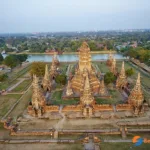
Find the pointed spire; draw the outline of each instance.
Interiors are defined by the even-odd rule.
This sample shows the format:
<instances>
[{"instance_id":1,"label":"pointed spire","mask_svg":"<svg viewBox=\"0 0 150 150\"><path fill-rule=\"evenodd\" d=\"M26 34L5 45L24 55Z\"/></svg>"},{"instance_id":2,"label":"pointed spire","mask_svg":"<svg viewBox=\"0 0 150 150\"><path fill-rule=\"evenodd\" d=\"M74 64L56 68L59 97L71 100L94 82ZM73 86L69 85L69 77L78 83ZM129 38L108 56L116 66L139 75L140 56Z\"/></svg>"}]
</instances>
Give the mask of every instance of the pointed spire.
<instances>
[{"instance_id":1,"label":"pointed spire","mask_svg":"<svg viewBox=\"0 0 150 150\"><path fill-rule=\"evenodd\" d=\"M51 86L50 77L48 70L48 66L46 63L45 70L45 74L42 82L42 86L45 91L49 90L50 91L51 90Z\"/></svg>"},{"instance_id":2,"label":"pointed spire","mask_svg":"<svg viewBox=\"0 0 150 150\"><path fill-rule=\"evenodd\" d=\"M53 58L52 59L52 63L56 63L54 64L57 65L59 64L59 61L57 57L57 52L54 52Z\"/></svg>"},{"instance_id":3,"label":"pointed spire","mask_svg":"<svg viewBox=\"0 0 150 150\"><path fill-rule=\"evenodd\" d=\"M37 75L33 75L33 80L32 85L33 89L32 98L32 104L33 108L37 109L35 110L39 109L39 108L44 106L45 104L45 98L40 88L39 83L39 78L35 76Z\"/></svg>"},{"instance_id":4,"label":"pointed spire","mask_svg":"<svg viewBox=\"0 0 150 150\"><path fill-rule=\"evenodd\" d=\"M136 84L133 90L141 93L141 84L140 77L140 73L138 73L138 75L137 79Z\"/></svg>"},{"instance_id":5,"label":"pointed spire","mask_svg":"<svg viewBox=\"0 0 150 150\"><path fill-rule=\"evenodd\" d=\"M56 76L57 72L57 65L56 67L55 61L56 60L52 59L52 63L50 69L50 75L51 77Z\"/></svg>"},{"instance_id":6,"label":"pointed spire","mask_svg":"<svg viewBox=\"0 0 150 150\"><path fill-rule=\"evenodd\" d=\"M121 70L116 82L116 86L117 88L121 88L125 86L126 86L127 82L126 74L125 73L124 62L123 60Z\"/></svg>"},{"instance_id":7,"label":"pointed spire","mask_svg":"<svg viewBox=\"0 0 150 150\"><path fill-rule=\"evenodd\" d=\"M85 78L85 82L82 96L80 98L81 103L85 105L90 105L94 103L94 98L92 94L90 84L88 74Z\"/></svg>"},{"instance_id":8,"label":"pointed spire","mask_svg":"<svg viewBox=\"0 0 150 150\"><path fill-rule=\"evenodd\" d=\"M113 58L112 64L110 69L113 74L115 75L116 73L116 60L117 59Z\"/></svg>"},{"instance_id":9,"label":"pointed spire","mask_svg":"<svg viewBox=\"0 0 150 150\"><path fill-rule=\"evenodd\" d=\"M100 83L100 87L99 94L103 95L107 94L106 91L107 93L106 88L104 82L104 78Z\"/></svg>"},{"instance_id":10,"label":"pointed spire","mask_svg":"<svg viewBox=\"0 0 150 150\"><path fill-rule=\"evenodd\" d=\"M125 72L124 61L122 63L121 73L120 71L120 77L122 78L126 78Z\"/></svg>"},{"instance_id":11,"label":"pointed spire","mask_svg":"<svg viewBox=\"0 0 150 150\"><path fill-rule=\"evenodd\" d=\"M45 68L45 73L44 77L45 79L49 79L49 74L48 69L48 65L46 63Z\"/></svg>"},{"instance_id":12,"label":"pointed spire","mask_svg":"<svg viewBox=\"0 0 150 150\"><path fill-rule=\"evenodd\" d=\"M39 80L36 75L33 74L33 80L32 85L33 89L34 89L39 87L38 82L39 84Z\"/></svg>"},{"instance_id":13,"label":"pointed spire","mask_svg":"<svg viewBox=\"0 0 150 150\"><path fill-rule=\"evenodd\" d=\"M106 64L109 66L113 65L112 64L113 58L113 56L110 50Z\"/></svg>"},{"instance_id":14,"label":"pointed spire","mask_svg":"<svg viewBox=\"0 0 150 150\"><path fill-rule=\"evenodd\" d=\"M140 77L140 73L138 73L138 78L137 79L136 86L141 87Z\"/></svg>"},{"instance_id":15,"label":"pointed spire","mask_svg":"<svg viewBox=\"0 0 150 150\"><path fill-rule=\"evenodd\" d=\"M136 115L141 111L140 107L142 106L144 100L143 93L141 87L140 77L140 73L138 73L138 75L137 79L136 84L130 94L128 98L128 103L132 105L135 109L135 113Z\"/></svg>"},{"instance_id":16,"label":"pointed spire","mask_svg":"<svg viewBox=\"0 0 150 150\"><path fill-rule=\"evenodd\" d=\"M108 57L110 57L107 59L112 60L113 58L113 56L111 51L110 50L109 55Z\"/></svg>"},{"instance_id":17,"label":"pointed spire","mask_svg":"<svg viewBox=\"0 0 150 150\"><path fill-rule=\"evenodd\" d=\"M84 68L87 68L89 72L90 70L91 72L91 67L92 69L91 64L91 56L90 49L87 43L88 42L83 42L80 48L79 49L79 70L82 72Z\"/></svg>"},{"instance_id":18,"label":"pointed spire","mask_svg":"<svg viewBox=\"0 0 150 150\"><path fill-rule=\"evenodd\" d=\"M68 84L66 88L66 94L67 96L71 96L73 93L72 89L71 88L71 84L69 80L68 79Z\"/></svg>"},{"instance_id":19,"label":"pointed spire","mask_svg":"<svg viewBox=\"0 0 150 150\"><path fill-rule=\"evenodd\" d=\"M107 45L105 45L104 48L105 51L109 50L107 49Z\"/></svg>"},{"instance_id":20,"label":"pointed spire","mask_svg":"<svg viewBox=\"0 0 150 150\"><path fill-rule=\"evenodd\" d=\"M84 41L79 49L81 51L90 51L90 49L88 43L85 41Z\"/></svg>"}]
</instances>

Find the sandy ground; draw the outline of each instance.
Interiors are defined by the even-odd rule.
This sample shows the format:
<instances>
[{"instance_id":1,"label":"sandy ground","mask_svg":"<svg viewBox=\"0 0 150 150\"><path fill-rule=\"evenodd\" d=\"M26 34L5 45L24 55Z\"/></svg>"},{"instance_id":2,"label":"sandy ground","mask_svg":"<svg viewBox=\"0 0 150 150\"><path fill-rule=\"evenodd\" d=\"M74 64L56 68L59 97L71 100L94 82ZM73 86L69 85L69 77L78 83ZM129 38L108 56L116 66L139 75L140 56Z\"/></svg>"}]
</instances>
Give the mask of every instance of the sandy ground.
<instances>
[{"instance_id":1,"label":"sandy ground","mask_svg":"<svg viewBox=\"0 0 150 150\"><path fill-rule=\"evenodd\" d=\"M0 144L0 150L83 150L83 145L81 144Z\"/></svg>"},{"instance_id":2,"label":"sandy ground","mask_svg":"<svg viewBox=\"0 0 150 150\"><path fill-rule=\"evenodd\" d=\"M135 120L144 121L149 119L149 115L138 118L133 118L115 119L96 119L92 118L82 119L65 119L58 128L59 129L94 129L111 128L118 128L117 123L119 121L131 121ZM61 120L54 120L38 119L34 118L36 119L30 119L27 121L21 122L20 125L20 129L49 129L57 126Z\"/></svg>"}]
</instances>

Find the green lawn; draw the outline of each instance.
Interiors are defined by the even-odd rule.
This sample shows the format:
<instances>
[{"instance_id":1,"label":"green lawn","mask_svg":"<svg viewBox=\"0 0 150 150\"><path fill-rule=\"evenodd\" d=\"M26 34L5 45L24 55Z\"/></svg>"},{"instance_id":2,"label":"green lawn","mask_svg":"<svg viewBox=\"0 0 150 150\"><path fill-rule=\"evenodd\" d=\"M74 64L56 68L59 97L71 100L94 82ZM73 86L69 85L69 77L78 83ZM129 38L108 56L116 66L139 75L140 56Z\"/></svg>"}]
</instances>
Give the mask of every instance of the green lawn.
<instances>
[{"instance_id":1,"label":"green lawn","mask_svg":"<svg viewBox=\"0 0 150 150\"><path fill-rule=\"evenodd\" d=\"M17 80L20 76L21 77L27 73L30 69L30 65L27 66L27 67L20 70L21 69L16 69L16 70L9 73L8 72L8 76L9 76L7 80L1 83L0 84L0 90L6 89L10 86L13 85L19 81Z\"/></svg>"},{"instance_id":2,"label":"green lawn","mask_svg":"<svg viewBox=\"0 0 150 150\"><path fill-rule=\"evenodd\" d=\"M14 117L22 115L22 113L23 113L25 109L27 109L28 104L31 99L32 94L32 90L30 88L27 92L27 94L26 92L20 101L14 109L10 114L11 117Z\"/></svg>"},{"instance_id":3,"label":"green lawn","mask_svg":"<svg viewBox=\"0 0 150 150\"><path fill-rule=\"evenodd\" d=\"M61 63L59 67L62 71L63 75L64 73L65 75L67 70L68 64Z\"/></svg>"},{"instance_id":4,"label":"green lawn","mask_svg":"<svg viewBox=\"0 0 150 150\"><path fill-rule=\"evenodd\" d=\"M55 92L54 92L51 99L52 99L52 104L57 105L61 105L59 104L66 105L71 105L76 104L80 101L78 100L72 99L68 100L64 100L60 97L62 97L62 91L57 91Z\"/></svg>"},{"instance_id":5,"label":"green lawn","mask_svg":"<svg viewBox=\"0 0 150 150\"><path fill-rule=\"evenodd\" d=\"M3 129L3 123L0 122L0 130Z\"/></svg>"},{"instance_id":6,"label":"green lawn","mask_svg":"<svg viewBox=\"0 0 150 150\"><path fill-rule=\"evenodd\" d=\"M107 65L106 66L106 62L93 62L93 64L96 64L101 72L102 73L110 72L109 71L109 69Z\"/></svg>"},{"instance_id":7,"label":"green lawn","mask_svg":"<svg viewBox=\"0 0 150 150\"><path fill-rule=\"evenodd\" d=\"M30 70L31 65L30 63L27 67L20 69L21 68L14 70L16 71L13 71L9 74L8 74L10 78L10 81L12 81L18 78L23 76L24 75Z\"/></svg>"},{"instance_id":8,"label":"green lawn","mask_svg":"<svg viewBox=\"0 0 150 150\"><path fill-rule=\"evenodd\" d=\"M1 95L0 98L0 118L2 118L8 111L12 106L21 96L20 94L16 94L18 95L14 94L16 95L10 94L8 95Z\"/></svg>"},{"instance_id":9,"label":"green lawn","mask_svg":"<svg viewBox=\"0 0 150 150\"><path fill-rule=\"evenodd\" d=\"M12 92L20 92L25 91L30 84L31 84L31 80L24 80L24 81L17 86L17 87L12 90Z\"/></svg>"},{"instance_id":10,"label":"green lawn","mask_svg":"<svg viewBox=\"0 0 150 150\"><path fill-rule=\"evenodd\" d=\"M118 104L122 103L122 98L121 93L117 90L109 90L109 92L112 97L110 98L105 98L107 99L103 98L96 98L96 102L99 104L116 104L120 103Z\"/></svg>"},{"instance_id":11,"label":"green lawn","mask_svg":"<svg viewBox=\"0 0 150 150\"><path fill-rule=\"evenodd\" d=\"M5 81L1 83L0 84L0 90L2 90L6 89L11 86L17 83L19 81L17 80L13 80L15 81L11 82L8 80L6 81Z\"/></svg>"}]
</instances>

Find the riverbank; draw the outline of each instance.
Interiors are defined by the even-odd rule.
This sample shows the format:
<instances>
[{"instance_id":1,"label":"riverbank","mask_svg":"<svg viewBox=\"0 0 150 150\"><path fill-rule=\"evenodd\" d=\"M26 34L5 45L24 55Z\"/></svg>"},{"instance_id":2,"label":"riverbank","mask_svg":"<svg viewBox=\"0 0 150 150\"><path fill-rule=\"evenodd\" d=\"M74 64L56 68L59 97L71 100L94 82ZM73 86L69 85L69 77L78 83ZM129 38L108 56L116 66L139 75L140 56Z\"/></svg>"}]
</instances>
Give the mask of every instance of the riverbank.
<instances>
[{"instance_id":1,"label":"riverbank","mask_svg":"<svg viewBox=\"0 0 150 150\"><path fill-rule=\"evenodd\" d=\"M21 54L34 55L52 55L55 53L39 53L25 52L18 53L10 52L6 53L9 54L18 54L16 55ZM110 51L91 51L91 54L109 54L110 52ZM60 55L70 54L70 55L74 54L78 54L78 52L64 52ZM111 53L116 54L117 52L113 50L113 52L112 50Z\"/></svg>"}]
</instances>

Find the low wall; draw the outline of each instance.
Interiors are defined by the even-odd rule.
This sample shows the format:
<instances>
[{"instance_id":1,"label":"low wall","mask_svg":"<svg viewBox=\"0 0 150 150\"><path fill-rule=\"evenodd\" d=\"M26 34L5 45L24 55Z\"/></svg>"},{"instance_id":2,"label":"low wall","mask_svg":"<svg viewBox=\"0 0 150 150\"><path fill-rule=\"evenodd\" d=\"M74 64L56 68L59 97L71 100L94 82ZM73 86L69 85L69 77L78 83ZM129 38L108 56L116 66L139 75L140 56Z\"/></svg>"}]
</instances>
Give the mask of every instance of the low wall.
<instances>
[{"instance_id":1,"label":"low wall","mask_svg":"<svg viewBox=\"0 0 150 150\"><path fill-rule=\"evenodd\" d=\"M116 106L116 111L120 111L133 110L133 107L129 104L119 104L117 105Z\"/></svg>"}]
</instances>

